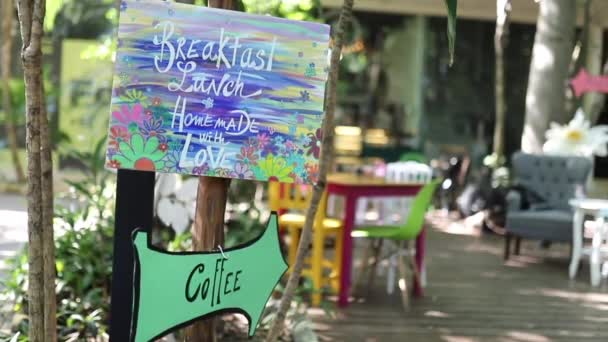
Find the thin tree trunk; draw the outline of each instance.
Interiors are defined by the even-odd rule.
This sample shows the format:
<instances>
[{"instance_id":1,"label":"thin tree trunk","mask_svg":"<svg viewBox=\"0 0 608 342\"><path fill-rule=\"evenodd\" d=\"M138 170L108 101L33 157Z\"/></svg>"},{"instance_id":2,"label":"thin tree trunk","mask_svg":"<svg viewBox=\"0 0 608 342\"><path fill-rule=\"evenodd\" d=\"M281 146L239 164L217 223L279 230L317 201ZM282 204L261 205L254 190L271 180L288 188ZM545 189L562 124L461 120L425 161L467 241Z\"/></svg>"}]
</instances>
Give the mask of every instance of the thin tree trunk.
<instances>
[{"instance_id":1,"label":"thin tree trunk","mask_svg":"<svg viewBox=\"0 0 608 342\"><path fill-rule=\"evenodd\" d=\"M604 106L606 98L606 94L600 93L596 93L594 97L590 101L588 105L588 109L586 111L590 120L592 124L595 124L599 118ZM601 74L608 75L608 58L604 63Z\"/></svg>"},{"instance_id":2,"label":"thin tree trunk","mask_svg":"<svg viewBox=\"0 0 608 342\"><path fill-rule=\"evenodd\" d=\"M565 92L566 82L573 44L576 13L576 0L544 0L541 1L533 50L526 99L526 109L524 129L521 144L522 150L529 153L537 153L542 152L542 146L545 140L545 132L549 126L549 122L553 121L564 123L568 121L569 115L565 109Z\"/></svg>"},{"instance_id":3,"label":"thin tree trunk","mask_svg":"<svg viewBox=\"0 0 608 342\"><path fill-rule=\"evenodd\" d=\"M504 51L508 42L509 18L511 11L511 0L497 0L497 15L496 28L494 40L495 50L495 106L496 114L495 118L494 139L493 148L494 146L494 153L498 161L502 160L504 153L504 133L506 106L505 89Z\"/></svg>"},{"instance_id":4,"label":"thin tree trunk","mask_svg":"<svg viewBox=\"0 0 608 342\"><path fill-rule=\"evenodd\" d=\"M606 18L602 17L601 11L597 10L599 6L599 0L588 0L586 7L586 19L587 31L585 45L585 60L584 65L590 75L598 75L602 74L603 30L602 23ZM590 92L584 95L583 102L583 107L588 119L593 123L597 121L605 99L605 95L598 92ZM604 68L604 74L608 65Z\"/></svg>"},{"instance_id":5,"label":"thin tree trunk","mask_svg":"<svg viewBox=\"0 0 608 342\"><path fill-rule=\"evenodd\" d=\"M321 157L318 183L314 188L310 205L306 213L305 223L303 227L295 261L276 316L265 341L272 342L276 341L282 332L287 312L291 304L298 286L312 234L312 230L320 200L325 190L327 175L333 158L334 116L336 104L336 89L340 59L343 44L346 25L351 19L354 0L344 0L339 19L334 36L334 45L331 51L330 70L328 84L323 131L323 141L321 149Z\"/></svg>"},{"instance_id":6,"label":"thin tree trunk","mask_svg":"<svg viewBox=\"0 0 608 342\"><path fill-rule=\"evenodd\" d=\"M23 44L21 56L23 65L26 95L26 103L27 133L26 142L28 158L28 184L27 188L28 212L29 266L28 275L28 281L29 341L34 342L49 341L45 338L44 301L44 261L43 242L44 234L43 201L41 179L41 116L44 112L42 97L42 66L41 40L43 33L43 23L45 12L45 0L18 0L18 9L21 32Z\"/></svg>"},{"instance_id":7,"label":"thin tree trunk","mask_svg":"<svg viewBox=\"0 0 608 342\"><path fill-rule=\"evenodd\" d=\"M1 64L2 74L3 108L6 116L6 129L9 147L17 182L21 184L25 182L25 176L18 153L17 134L15 120L15 114L13 111L10 87L10 83L12 64L12 52L14 13L14 2L5 0L1 7L2 13L2 65Z\"/></svg>"},{"instance_id":8,"label":"thin tree trunk","mask_svg":"<svg viewBox=\"0 0 608 342\"><path fill-rule=\"evenodd\" d=\"M54 214L53 181L53 169L51 137L44 93L44 87L41 83L41 104L40 125L41 147L41 172L42 202L43 246L44 280L44 311L45 341L56 341L56 296L55 287L56 273L53 218Z\"/></svg>"}]
</instances>

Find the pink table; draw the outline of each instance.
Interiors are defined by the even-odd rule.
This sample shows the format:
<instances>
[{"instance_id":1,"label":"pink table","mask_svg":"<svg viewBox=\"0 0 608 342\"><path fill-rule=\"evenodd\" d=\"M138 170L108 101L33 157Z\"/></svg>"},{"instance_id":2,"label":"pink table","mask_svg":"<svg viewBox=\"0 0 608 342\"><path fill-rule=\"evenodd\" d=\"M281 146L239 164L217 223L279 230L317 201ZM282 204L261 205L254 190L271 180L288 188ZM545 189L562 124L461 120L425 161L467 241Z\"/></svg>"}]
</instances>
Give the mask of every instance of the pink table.
<instances>
[{"instance_id":1,"label":"pink table","mask_svg":"<svg viewBox=\"0 0 608 342\"><path fill-rule=\"evenodd\" d=\"M344 237L340 286L340 290L338 304L343 307L348 305L348 301L351 287L352 259L353 248L351 234L354 224L357 200L362 197L386 197L393 196L398 197L415 196L424 184L417 183L392 183L380 178L353 175L349 174L336 173L328 176L327 190L328 194L343 196L345 200ZM424 271L425 235L425 229L423 229L416 240L416 254L415 258L419 270ZM415 281L414 286L414 292L416 296L423 296L422 285Z\"/></svg>"}]
</instances>

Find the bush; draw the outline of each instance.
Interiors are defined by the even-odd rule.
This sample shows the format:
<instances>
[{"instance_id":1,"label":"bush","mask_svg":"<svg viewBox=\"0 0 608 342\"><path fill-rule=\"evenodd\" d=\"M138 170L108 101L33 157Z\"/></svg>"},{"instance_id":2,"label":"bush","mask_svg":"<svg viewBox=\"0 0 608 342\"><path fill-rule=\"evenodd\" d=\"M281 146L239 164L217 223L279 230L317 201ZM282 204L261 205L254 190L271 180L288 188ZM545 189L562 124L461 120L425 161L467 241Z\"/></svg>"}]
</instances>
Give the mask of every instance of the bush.
<instances>
[{"instance_id":1,"label":"bush","mask_svg":"<svg viewBox=\"0 0 608 342\"><path fill-rule=\"evenodd\" d=\"M102 149L98 148L95 153L80 157L86 167L83 180L79 182L69 182L71 190L56 207L54 223L55 235L57 313L58 339L62 341L102 341L107 339L109 306L110 298L114 219L113 215L115 182L108 181L109 175L98 162L101 157ZM28 265L27 247L21 253L8 261L11 271L4 283L4 289L0 297L0 301L13 303L13 313L16 318L12 327L13 333L20 333L15 341L27 341L28 325L27 309Z\"/></svg>"}]
</instances>

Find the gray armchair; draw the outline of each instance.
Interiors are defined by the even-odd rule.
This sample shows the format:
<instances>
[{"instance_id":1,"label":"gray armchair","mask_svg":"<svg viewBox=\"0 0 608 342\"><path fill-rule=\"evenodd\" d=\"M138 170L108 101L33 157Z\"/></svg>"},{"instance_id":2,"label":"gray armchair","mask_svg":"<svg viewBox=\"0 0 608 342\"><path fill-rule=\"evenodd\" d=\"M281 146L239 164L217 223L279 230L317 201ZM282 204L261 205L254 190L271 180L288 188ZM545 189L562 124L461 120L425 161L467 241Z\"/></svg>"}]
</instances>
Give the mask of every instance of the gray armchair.
<instances>
[{"instance_id":1,"label":"gray armchair","mask_svg":"<svg viewBox=\"0 0 608 342\"><path fill-rule=\"evenodd\" d=\"M513 183L520 186L530 193L543 199L535 203L529 203L528 208L522 210L522 203L521 192L510 192L507 196L507 212L504 256L505 260L509 259L511 240L515 237L515 249L514 254L519 254L520 244L522 238L546 241L565 242L572 243L572 236L573 212L568 202L572 198L584 196L585 184L591 170L592 164L591 160L583 157L566 157L528 154L517 152L512 159Z\"/></svg>"}]
</instances>

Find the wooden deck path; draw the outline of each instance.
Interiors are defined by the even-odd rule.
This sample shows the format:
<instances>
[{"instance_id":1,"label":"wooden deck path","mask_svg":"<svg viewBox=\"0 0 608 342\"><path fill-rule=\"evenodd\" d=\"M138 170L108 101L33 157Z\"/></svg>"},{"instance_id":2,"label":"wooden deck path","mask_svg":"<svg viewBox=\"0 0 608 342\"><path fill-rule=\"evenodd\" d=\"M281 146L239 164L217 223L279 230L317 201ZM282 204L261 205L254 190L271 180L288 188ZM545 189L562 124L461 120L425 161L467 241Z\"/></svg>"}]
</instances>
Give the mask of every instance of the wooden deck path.
<instances>
[{"instance_id":1,"label":"wooden deck path","mask_svg":"<svg viewBox=\"0 0 608 342\"><path fill-rule=\"evenodd\" d=\"M541 249L537 242L523 241L521 256L516 256L506 264L502 259L502 237L486 235L478 236L448 233L444 230L462 232L462 228L436 216L432 219L433 225L428 234L428 285L425 298L413 300L410 312L405 313L402 309L398 290L390 297L385 291L385 279L377 279L375 286L366 302L353 303L347 310L337 310L333 319L321 314L311 313L321 341L415 341L475 342L479 341L526 342L570 341L608 341L608 290L605 284L598 288L592 288L589 283L588 263L583 262L576 281L569 281L567 275L568 261L568 248L564 246L553 246L548 250Z\"/></svg>"}]
</instances>

